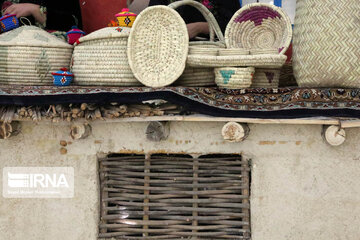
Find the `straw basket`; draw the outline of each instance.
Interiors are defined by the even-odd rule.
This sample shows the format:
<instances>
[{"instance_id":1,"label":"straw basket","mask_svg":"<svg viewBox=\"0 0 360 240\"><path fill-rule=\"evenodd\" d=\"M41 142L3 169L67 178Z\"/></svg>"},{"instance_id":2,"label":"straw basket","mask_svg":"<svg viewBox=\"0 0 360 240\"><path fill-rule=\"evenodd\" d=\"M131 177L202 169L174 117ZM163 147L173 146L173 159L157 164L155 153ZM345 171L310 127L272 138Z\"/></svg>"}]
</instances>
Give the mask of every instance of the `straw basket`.
<instances>
[{"instance_id":1,"label":"straw basket","mask_svg":"<svg viewBox=\"0 0 360 240\"><path fill-rule=\"evenodd\" d=\"M127 55L127 43L131 28L115 27L107 27L99 30L79 39L80 43L75 46L72 64L72 69L71 69L75 76L74 82L78 85L99 85L122 86L139 86L143 85L134 77L129 65Z\"/></svg>"},{"instance_id":2,"label":"straw basket","mask_svg":"<svg viewBox=\"0 0 360 240\"><path fill-rule=\"evenodd\" d=\"M300 87L343 87L360 88L360 66L359 62L360 50L360 23L359 18L360 0L341 1L333 0L322 1L314 0L298 0L297 4L294 33L294 47L293 62L295 77Z\"/></svg>"},{"instance_id":3,"label":"straw basket","mask_svg":"<svg viewBox=\"0 0 360 240\"><path fill-rule=\"evenodd\" d=\"M225 46L224 37L218 24L215 18L211 12L202 4L198 2L190 0L184 0L175 2L169 5L170 8L176 9L182 6L186 5L191 6L195 8L202 14L209 25L210 33L210 41L200 41L190 42L189 55L198 55L217 56L218 49L222 49L226 47ZM194 68L188 65L187 65L184 72L181 76L175 83L175 85L188 86L208 86L215 85L215 77L214 73L213 68Z\"/></svg>"},{"instance_id":4,"label":"straw basket","mask_svg":"<svg viewBox=\"0 0 360 240\"><path fill-rule=\"evenodd\" d=\"M171 84L180 77L184 70L188 51L189 39L186 24L179 14L174 10L165 6L154 6L146 9L140 13L135 22L129 37L128 48L128 56L130 66L136 78L145 85L151 87L163 87Z\"/></svg>"},{"instance_id":5,"label":"straw basket","mask_svg":"<svg viewBox=\"0 0 360 240\"><path fill-rule=\"evenodd\" d=\"M37 27L31 26L24 26L0 35L0 84L34 85L52 85L53 81L51 73L57 71L62 68L69 68L73 48L74 47L60 40L54 36Z\"/></svg>"},{"instance_id":6,"label":"straw basket","mask_svg":"<svg viewBox=\"0 0 360 240\"><path fill-rule=\"evenodd\" d=\"M252 83L251 87L256 88L278 88L279 84L280 73L280 69L264 69L256 68L254 79Z\"/></svg>"},{"instance_id":7,"label":"straw basket","mask_svg":"<svg viewBox=\"0 0 360 240\"><path fill-rule=\"evenodd\" d=\"M286 13L280 8L269 4L257 3L253 3L245 6L236 12L227 26L225 33L225 41L228 48L266 49L273 48L277 48L279 53L284 54L288 48L290 44L292 36L292 28L290 19Z\"/></svg>"},{"instance_id":8,"label":"straw basket","mask_svg":"<svg viewBox=\"0 0 360 240\"><path fill-rule=\"evenodd\" d=\"M224 88L234 89L247 88L251 86L255 70L253 67L241 68L231 67L229 68L216 68L214 69L215 75L215 81L218 86Z\"/></svg>"}]
</instances>

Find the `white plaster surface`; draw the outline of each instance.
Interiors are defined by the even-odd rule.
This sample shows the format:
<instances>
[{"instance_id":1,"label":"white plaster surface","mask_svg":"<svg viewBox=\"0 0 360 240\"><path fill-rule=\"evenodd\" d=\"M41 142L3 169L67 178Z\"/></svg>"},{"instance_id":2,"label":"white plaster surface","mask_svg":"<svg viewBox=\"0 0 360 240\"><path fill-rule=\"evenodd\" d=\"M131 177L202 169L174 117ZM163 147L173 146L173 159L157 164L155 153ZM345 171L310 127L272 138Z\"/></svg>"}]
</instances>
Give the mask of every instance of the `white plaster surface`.
<instances>
[{"instance_id":1,"label":"white plaster surface","mask_svg":"<svg viewBox=\"0 0 360 240\"><path fill-rule=\"evenodd\" d=\"M159 143L148 142L145 135L146 123L110 123L102 122L92 123L93 133L88 139L72 141L69 134L69 124L33 123L23 123L22 134L7 140L0 140L0 181L2 181L2 171L4 167L36 166L43 167L59 166L75 167L75 197L71 199L6 199L0 196L0 240L92 240L97 238L98 210L99 203L98 192L97 154L104 153L152 152L191 153L242 153L253 160L251 195L252 240L301 240L305 239L330 240L342 239L355 240L360 239L360 186L358 182L360 178L360 154L358 147L360 140L358 129L347 129L347 140L343 146L335 148L327 145L321 138L321 126L271 125L250 125L250 137L244 143L227 143L222 140L221 131L224 123L171 123L171 130L169 140ZM65 147L68 154L60 155L60 140L73 142ZM2 182L0 188L2 194Z\"/></svg>"}]
</instances>

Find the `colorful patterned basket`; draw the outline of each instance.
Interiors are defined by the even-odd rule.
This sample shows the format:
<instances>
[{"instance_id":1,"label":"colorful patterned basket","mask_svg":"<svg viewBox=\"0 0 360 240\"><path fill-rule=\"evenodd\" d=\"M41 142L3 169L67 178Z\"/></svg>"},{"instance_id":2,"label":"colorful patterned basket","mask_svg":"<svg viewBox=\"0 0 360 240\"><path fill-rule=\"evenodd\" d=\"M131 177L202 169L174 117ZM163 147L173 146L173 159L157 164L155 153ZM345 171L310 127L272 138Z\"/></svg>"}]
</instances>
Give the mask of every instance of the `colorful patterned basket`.
<instances>
[{"instance_id":1,"label":"colorful patterned basket","mask_svg":"<svg viewBox=\"0 0 360 240\"><path fill-rule=\"evenodd\" d=\"M128 62L127 53L127 44L131 28L115 27L109 27L101 29L79 39L79 44L75 44L71 70L75 75L74 83L78 85L131 86L140 86L142 85L134 76Z\"/></svg>"},{"instance_id":2,"label":"colorful patterned basket","mask_svg":"<svg viewBox=\"0 0 360 240\"><path fill-rule=\"evenodd\" d=\"M214 69L215 75L215 81L218 86L222 88L236 89L247 88L251 86L252 82L254 76L255 68L251 67L243 68L233 67L229 67L231 68L216 68Z\"/></svg>"},{"instance_id":3,"label":"colorful patterned basket","mask_svg":"<svg viewBox=\"0 0 360 240\"><path fill-rule=\"evenodd\" d=\"M69 86L72 81L75 75L70 72L69 72L67 68L62 68L61 70L56 72L52 73L54 81L53 82L55 86Z\"/></svg>"},{"instance_id":4,"label":"colorful patterned basket","mask_svg":"<svg viewBox=\"0 0 360 240\"><path fill-rule=\"evenodd\" d=\"M254 79L252 84L251 87L256 88L278 88L279 84L280 73L280 69L266 69L256 68Z\"/></svg>"},{"instance_id":5,"label":"colorful patterned basket","mask_svg":"<svg viewBox=\"0 0 360 240\"><path fill-rule=\"evenodd\" d=\"M129 12L129 9L127 8L123 8L121 12L115 15L115 16L117 19L120 27L132 27L133 23L134 23L137 16L135 13Z\"/></svg>"},{"instance_id":6,"label":"colorful patterned basket","mask_svg":"<svg viewBox=\"0 0 360 240\"><path fill-rule=\"evenodd\" d=\"M53 81L51 73L65 67L69 67L73 50L73 46L63 41L43 30L37 27L31 26L23 26L0 35L0 84L36 85L52 85Z\"/></svg>"},{"instance_id":7,"label":"colorful patterned basket","mask_svg":"<svg viewBox=\"0 0 360 240\"><path fill-rule=\"evenodd\" d=\"M288 48L290 44L292 36L292 28L290 19L286 13L280 8L269 4L255 3L253 4L249 4L237 11L228 24L225 33L225 41L228 48L266 49L273 48L278 49L279 53L284 54Z\"/></svg>"},{"instance_id":8,"label":"colorful patterned basket","mask_svg":"<svg viewBox=\"0 0 360 240\"><path fill-rule=\"evenodd\" d=\"M19 21L15 14L9 14L11 15L6 15L0 18L0 22L1 30L2 32L6 32L19 27Z\"/></svg>"},{"instance_id":9,"label":"colorful patterned basket","mask_svg":"<svg viewBox=\"0 0 360 240\"><path fill-rule=\"evenodd\" d=\"M69 44L73 44L78 41L78 39L84 36L85 36L85 32L77 28L77 26L73 26L71 30L66 33L68 40L68 42Z\"/></svg>"}]
</instances>

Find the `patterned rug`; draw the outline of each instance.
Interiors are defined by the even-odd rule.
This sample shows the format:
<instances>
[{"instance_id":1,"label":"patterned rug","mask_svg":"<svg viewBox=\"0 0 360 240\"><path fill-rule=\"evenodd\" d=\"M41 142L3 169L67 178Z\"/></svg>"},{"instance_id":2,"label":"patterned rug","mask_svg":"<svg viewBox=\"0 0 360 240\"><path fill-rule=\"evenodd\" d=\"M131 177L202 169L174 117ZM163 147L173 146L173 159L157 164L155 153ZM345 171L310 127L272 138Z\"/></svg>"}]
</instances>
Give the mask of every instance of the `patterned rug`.
<instances>
[{"instance_id":1,"label":"patterned rug","mask_svg":"<svg viewBox=\"0 0 360 240\"><path fill-rule=\"evenodd\" d=\"M128 103L137 103L148 100L161 99L186 107L190 111L213 116L242 117L277 118L326 117L351 117L356 118L360 117L360 89L315 89L293 88L269 89L252 89L230 90L217 88L183 87L170 87L155 89L143 87L130 87L126 88L112 87L81 87L75 86L58 88L60 87L46 86L35 87L7 86L5 87L0 87L0 104L5 105L35 105L69 103L107 103L111 102Z\"/></svg>"}]
</instances>

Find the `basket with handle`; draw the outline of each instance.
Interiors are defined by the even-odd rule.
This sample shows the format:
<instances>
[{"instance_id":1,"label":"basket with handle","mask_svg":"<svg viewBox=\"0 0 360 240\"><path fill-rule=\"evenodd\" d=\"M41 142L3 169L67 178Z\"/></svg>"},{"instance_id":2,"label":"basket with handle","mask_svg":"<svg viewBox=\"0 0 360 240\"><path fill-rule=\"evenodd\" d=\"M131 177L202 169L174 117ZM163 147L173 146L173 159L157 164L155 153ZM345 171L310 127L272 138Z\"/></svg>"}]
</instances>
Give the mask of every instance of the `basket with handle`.
<instances>
[{"instance_id":1,"label":"basket with handle","mask_svg":"<svg viewBox=\"0 0 360 240\"><path fill-rule=\"evenodd\" d=\"M222 33L219 25L212 13L202 4L198 2L191 0L185 0L181 1L177 1L167 6L174 9L176 9L185 5L194 7L202 14L209 25L209 41L193 41L189 43L191 48L208 49L220 48L219 49L225 48L225 41L223 33ZM183 74L175 83L175 85L188 86L206 86L215 85L215 77L213 68L194 68L187 65Z\"/></svg>"},{"instance_id":2,"label":"basket with handle","mask_svg":"<svg viewBox=\"0 0 360 240\"><path fill-rule=\"evenodd\" d=\"M359 16L360 0L341 1L333 0L322 1L314 0L298 0L297 3L294 32L293 51L294 49L293 60L294 73L299 86L304 87L349 87L356 88L360 87L360 67L359 63L360 49L360 25Z\"/></svg>"}]
</instances>

